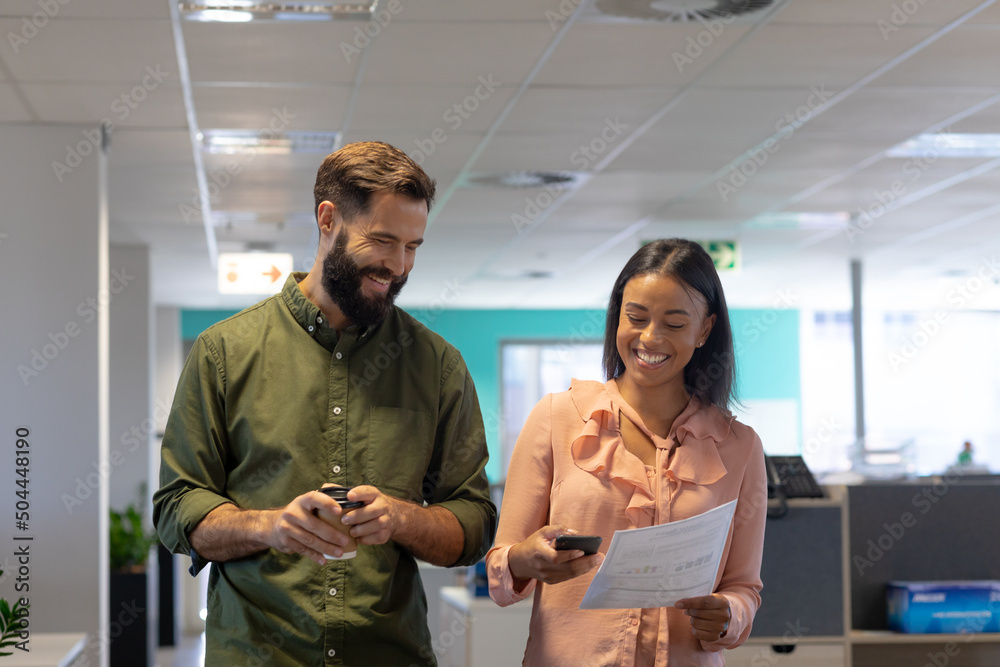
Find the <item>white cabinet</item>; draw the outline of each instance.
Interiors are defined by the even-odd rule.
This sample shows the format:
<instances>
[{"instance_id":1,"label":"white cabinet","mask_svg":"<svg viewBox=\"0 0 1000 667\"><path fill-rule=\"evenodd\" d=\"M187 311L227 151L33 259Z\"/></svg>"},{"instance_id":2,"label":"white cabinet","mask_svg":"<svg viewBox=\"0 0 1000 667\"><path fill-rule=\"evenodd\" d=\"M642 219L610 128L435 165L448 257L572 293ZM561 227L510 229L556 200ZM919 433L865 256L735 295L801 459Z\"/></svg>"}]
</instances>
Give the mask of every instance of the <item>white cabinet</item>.
<instances>
[{"instance_id":1,"label":"white cabinet","mask_svg":"<svg viewBox=\"0 0 1000 667\"><path fill-rule=\"evenodd\" d=\"M508 607L498 607L489 597L474 597L463 587L443 587L440 593L440 623L437 637L432 638L440 667L509 667L521 664L527 640L532 601L528 599Z\"/></svg>"},{"instance_id":2,"label":"white cabinet","mask_svg":"<svg viewBox=\"0 0 1000 667\"><path fill-rule=\"evenodd\" d=\"M770 644L749 642L737 648L724 652L727 667L843 667L846 663L846 646L844 642L806 644L800 643L787 653L775 653Z\"/></svg>"}]
</instances>

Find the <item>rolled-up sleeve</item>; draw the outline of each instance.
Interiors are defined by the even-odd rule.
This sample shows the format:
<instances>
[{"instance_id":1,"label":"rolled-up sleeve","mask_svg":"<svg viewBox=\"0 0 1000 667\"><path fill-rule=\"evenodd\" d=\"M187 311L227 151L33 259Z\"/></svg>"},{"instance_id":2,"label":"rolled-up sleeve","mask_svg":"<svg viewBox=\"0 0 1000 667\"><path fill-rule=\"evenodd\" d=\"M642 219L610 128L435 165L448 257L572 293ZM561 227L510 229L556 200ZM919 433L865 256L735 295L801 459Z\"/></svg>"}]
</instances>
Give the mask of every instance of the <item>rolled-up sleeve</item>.
<instances>
[{"instance_id":1,"label":"rolled-up sleeve","mask_svg":"<svg viewBox=\"0 0 1000 667\"><path fill-rule=\"evenodd\" d=\"M493 542L497 526L497 511L490 497L489 483L485 470L488 459L488 453L483 422L475 387L465 364L460 355L455 351L445 365L442 373L440 410L436 436L437 442L435 458L425 477L424 498L428 504L443 507L456 516L464 532L464 544L462 554L453 566L471 565L480 560Z\"/></svg>"},{"instance_id":2,"label":"rolled-up sleeve","mask_svg":"<svg viewBox=\"0 0 1000 667\"><path fill-rule=\"evenodd\" d=\"M189 554L196 560L195 571L205 564L198 563L189 540L189 534L207 514L220 505L232 502L224 493L226 483L225 454L227 442L224 399L225 377L218 349L203 334L196 342L182 371L164 434L161 450L160 487L153 495L153 523L161 541L171 552Z\"/></svg>"},{"instance_id":3,"label":"rolled-up sleeve","mask_svg":"<svg viewBox=\"0 0 1000 667\"><path fill-rule=\"evenodd\" d=\"M552 398L550 394L541 400L533 409L520 433L510 461L501 509L501 519L495 546L487 555L487 569L490 596L499 606L506 606L522 600L533 592L536 582L532 579L521 589L516 588L508 563L509 550L548 523L550 494L553 476L552 435Z\"/></svg>"},{"instance_id":4,"label":"rolled-up sleeve","mask_svg":"<svg viewBox=\"0 0 1000 667\"><path fill-rule=\"evenodd\" d=\"M760 439L754 432L752 446L740 490L735 514L732 543L719 585L716 592L725 596L730 602L731 620L725 636L714 642L700 642L705 650L714 651L740 646L749 636L754 616L760 605L762 584L760 574L766 518L767 497L766 476L763 448Z\"/></svg>"}]
</instances>

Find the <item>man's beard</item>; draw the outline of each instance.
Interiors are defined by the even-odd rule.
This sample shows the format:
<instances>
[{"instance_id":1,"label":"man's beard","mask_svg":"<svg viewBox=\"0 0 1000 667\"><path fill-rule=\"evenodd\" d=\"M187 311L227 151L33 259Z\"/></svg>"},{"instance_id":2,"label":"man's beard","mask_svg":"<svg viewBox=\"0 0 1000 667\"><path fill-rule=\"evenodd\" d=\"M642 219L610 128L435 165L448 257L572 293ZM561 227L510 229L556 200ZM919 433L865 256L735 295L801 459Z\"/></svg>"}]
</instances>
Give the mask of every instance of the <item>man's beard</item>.
<instances>
[{"instance_id":1,"label":"man's beard","mask_svg":"<svg viewBox=\"0 0 1000 667\"><path fill-rule=\"evenodd\" d=\"M388 315L393 306L395 297L406 283L407 276L398 277L386 268L372 267L361 268L347 252L346 248L348 240L346 229L342 229L335 242L335 247L323 261L322 282L324 289L345 316L354 323L364 328L372 327L381 323ZM392 281L385 295L373 297L366 296L363 291L362 282L367 275L385 281Z\"/></svg>"}]
</instances>

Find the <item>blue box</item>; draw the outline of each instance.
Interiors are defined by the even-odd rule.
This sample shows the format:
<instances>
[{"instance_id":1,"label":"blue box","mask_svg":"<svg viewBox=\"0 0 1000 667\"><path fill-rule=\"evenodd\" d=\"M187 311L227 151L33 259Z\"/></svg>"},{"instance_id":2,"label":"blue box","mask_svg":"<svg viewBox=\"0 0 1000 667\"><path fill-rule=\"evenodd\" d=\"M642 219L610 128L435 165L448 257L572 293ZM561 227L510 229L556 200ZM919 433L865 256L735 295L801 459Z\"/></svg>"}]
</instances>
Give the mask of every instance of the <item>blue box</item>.
<instances>
[{"instance_id":1,"label":"blue box","mask_svg":"<svg viewBox=\"0 0 1000 667\"><path fill-rule=\"evenodd\" d=\"M928 581L922 582L900 581L888 582L886 591L888 610L888 623L891 630L904 633L963 633L1000 632L1000 581L985 580L981 581Z\"/></svg>"}]
</instances>

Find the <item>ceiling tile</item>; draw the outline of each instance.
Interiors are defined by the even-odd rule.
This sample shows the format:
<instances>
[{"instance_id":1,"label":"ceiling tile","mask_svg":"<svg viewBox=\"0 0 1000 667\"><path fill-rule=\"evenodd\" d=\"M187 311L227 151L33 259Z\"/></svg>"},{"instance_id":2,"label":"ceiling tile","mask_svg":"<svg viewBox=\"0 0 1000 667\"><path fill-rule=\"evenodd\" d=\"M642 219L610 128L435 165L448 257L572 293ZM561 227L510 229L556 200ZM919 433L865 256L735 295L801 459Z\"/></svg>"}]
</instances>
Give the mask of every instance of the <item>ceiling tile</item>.
<instances>
[{"instance_id":1,"label":"ceiling tile","mask_svg":"<svg viewBox=\"0 0 1000 667\"><path fill-rule=\"evenodd\" d=\"M842 88L859 80L876 70L890 59L904 52L932 33L932 28L904 26L885 41L874 25L867 30L860 30L853 25L767 25L749 38L737 51L699 81L703 85L786 86Z\"/></svg>"},{"instance_id":2,"label":"ceiling tile","mask_svg":"<svg viewBox=\"0 0 1000 667\"><path fill-rule=\"evenodd\" d=\"M21 82L109 82L150 87L166 83L178 83L178 70L170 22L165 20L120 20L57 19L47 24L26 44L20 46L18 54L10 55L5 51L4 59L13 76ZM22 26L11 19L0 19L0 35L20 31Z\"/></svg>"},{"instance_id":3,"label":"ceiling tile","mask_svg":"<svg viewBox=\"0 0 1000 667\"><path fill-rule=\"evenodd\" d=\"M728 25L717 37L701 25L663 24L589 24L577 23L569 32L540 72L534 83L541 85L608 86L678 86L692 81L717 60L728 57L729 50L749 29L746 25ZM705 46L698 45L699 37Z\"/></svg>"},{"instance_id":4,"label":"ceiling tile","mask_svg":"<svg viewBox=\"0 0 1000 667\"><path fill-rule=\"evenodd\" d=\"M341 131L351 90L349 86L241 85L226 86L198 85L192 88L198 124L201 129L258 129L264 131L270 128L291 131Z\"/></svg>"},{"instance_id":5,"label":"ceiling tile","mask_svg":"<svg viewBox=\"0 0 1000 667\"><path fill-rule=\"evenodd\" d=\"M359 58L346 58L339 45L349 44L355 23L307 22L212 23L184 22L183 27L191 77L193 82L254 82L348 84L352 83Z\"/></svg>"},{"instance_id":6,"label":"ceiling tile","mask_svg":"<svg viewBox=\"0 0 1000 667\"><path fill-rule=\"evenodd\" d=\"M879 79L876 83L883 85L994 86L1000 86L1000 68L988 65L997 63L997 45L1000 41L1000 26L979 25L957 28Z\"/></svg>"},{"instance_id":7,"label":"ceiling tile","mask_svg":"<svg viewBox=\"0 0 1000 667\"><path fill-rule=\"evenodd\" d=\"M409 132L415 137L445 136L456 133L483 132L489 129L516 91L512 84L496 86L487 79L486 83L478 82L474 85L376 84L365 86L361 90L351 125L352 130L358 132L376 132L390 127L395 132Z\"/></svg>"},{"instance_id":8,"label":"ceiling tile","mask_svg":"<svg viewBox=\"0 0 1000 667\"><path fill-rule=\"evenodd\" d=\"M954 20L982 4L982 0L950 0L946 3L921 2L917 3L907 3L904 11L901 0L839 0L833 3L823 0L796 0L787 3L775 19L775 23L854 24L858 26L879 28L881 22L889 26L916 25L938 25Z\"/></svg>"},{"instance_id":9,"label":"ceiling tile","mask_svg":"<svg viewBox=\"0 0 1000 667\"><path fill-rule=\"evenodd\" d=\"M369 48L370 53L364 80L369 84L411 84L416 81L425 84L451 84L470 87L466 94L472 94L481 77L502 87L515 85L526 76L553 38L553 34L545 23L478 22L474 23L400 23L391 24Z\"/></svg>"},{"instance_id":10,"label":"ceiling tile","mask_svg":"<svg viewBox=\"0 0 1000 667\"><path fill-rule=\"evenodd\" d=\"M179 86L166 84L148 89L142 85L130 86L118 84L82 84L26 83L20 87L42 121L56 123L88 123L97 125L104 121L115 127L185 128L187 124L182 94Z\"/></svg>"},{"instance_id":11,"label":"ceiling tile","mask_svg":"<svg viewBox=\"0 0 1000 667\"><path fill-rule=\"evenodd\" d=\"M21 102L13 87L9 84L5 83L0 83L0 123L23 122L29 122L33 119Z\"/></svg>"}]
</instances>

